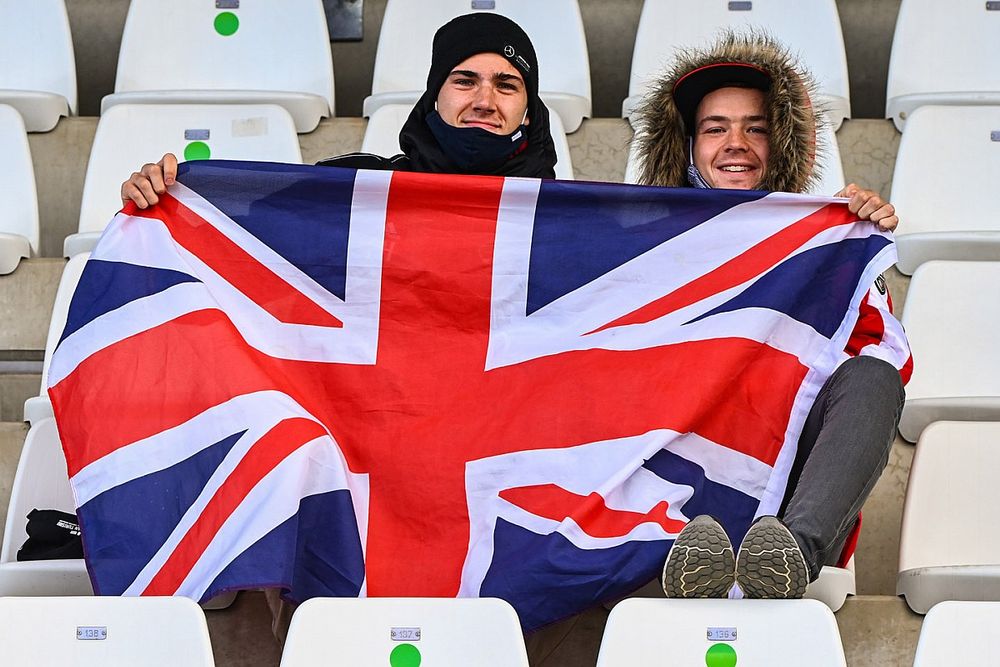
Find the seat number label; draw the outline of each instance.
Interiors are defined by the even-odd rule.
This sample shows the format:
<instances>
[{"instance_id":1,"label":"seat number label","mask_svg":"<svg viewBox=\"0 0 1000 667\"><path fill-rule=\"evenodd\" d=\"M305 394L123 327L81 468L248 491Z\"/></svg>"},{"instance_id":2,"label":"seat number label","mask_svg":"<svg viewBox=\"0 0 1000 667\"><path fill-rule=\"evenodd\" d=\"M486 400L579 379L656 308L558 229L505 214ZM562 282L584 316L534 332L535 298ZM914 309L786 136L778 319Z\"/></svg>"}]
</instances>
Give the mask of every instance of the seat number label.
<instances>
[{"instance_id":1,"label":"seat number label","mask_svg":"<svg viewBox=\"0 0 1000 667\"><path fill-rule=\"evenodd\" d=\"M736 641L737 637L737 627L708 627L706 633L707 640L715 642L729 642Z\"/></svg>"},{"instance_id":2,"label":"seat number label","mask_svg":"<svg viewBox=\"0 0 1000 667\"><path fill-rule=\"evenodd\" d=\"M417 627L392 627L391 629L390 636L392 641L403 641L407 642L418 641L421 639L421 628Z\"/></svg>"},{"instance_id":3,"label":"seat number label","mask_svg":"<svg viewBox=\"0 0 1000 667\"><path fill-rule=\"evenodd\" d=\"M78 626L76 629L76 636L77 640L85 641L98 640L107 640L107 626Z\"/></svg>"}]
</instances>

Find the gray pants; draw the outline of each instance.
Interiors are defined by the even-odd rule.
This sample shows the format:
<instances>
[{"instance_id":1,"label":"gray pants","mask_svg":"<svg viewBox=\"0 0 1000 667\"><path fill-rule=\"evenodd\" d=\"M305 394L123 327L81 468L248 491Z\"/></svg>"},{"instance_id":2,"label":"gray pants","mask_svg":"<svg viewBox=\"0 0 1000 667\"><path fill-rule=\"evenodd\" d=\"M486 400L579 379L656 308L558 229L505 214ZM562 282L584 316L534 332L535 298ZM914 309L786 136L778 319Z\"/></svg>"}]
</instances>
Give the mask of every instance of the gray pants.
<instances>
[{"instance_id":1,"label":"gray pants","mask_svg":"<svg viewBox=\"0 0 1000 667\"><path fill-rule=\"evenodd\" d=\"M886 465L903 405L904 392L898 371L885 361L871 357L855 357L844 362L824 384L806 420L780 515L800 545L810 571L811 581L816 579L822 566L835 564L860 510Z\"/></svg>"}]
</instances>

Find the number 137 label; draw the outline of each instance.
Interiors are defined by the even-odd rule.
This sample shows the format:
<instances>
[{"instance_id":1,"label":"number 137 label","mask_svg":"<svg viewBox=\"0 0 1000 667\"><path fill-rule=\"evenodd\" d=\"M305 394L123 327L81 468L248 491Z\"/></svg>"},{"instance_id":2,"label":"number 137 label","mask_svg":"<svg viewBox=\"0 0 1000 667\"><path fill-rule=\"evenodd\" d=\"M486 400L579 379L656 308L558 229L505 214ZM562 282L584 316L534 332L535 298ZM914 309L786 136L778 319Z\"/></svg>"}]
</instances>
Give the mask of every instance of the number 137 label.
<instances>
[{"instance_id":1,"label":"number 137 label","mask_svg":"<svg viewBox=\"0 0 1000 667\"><path fill-rule=\"evenodd\" d=\"M391 641L419 641L421 637L421 629L418 627L393 627L391 630Z\"/></svg>"}]
</instances>

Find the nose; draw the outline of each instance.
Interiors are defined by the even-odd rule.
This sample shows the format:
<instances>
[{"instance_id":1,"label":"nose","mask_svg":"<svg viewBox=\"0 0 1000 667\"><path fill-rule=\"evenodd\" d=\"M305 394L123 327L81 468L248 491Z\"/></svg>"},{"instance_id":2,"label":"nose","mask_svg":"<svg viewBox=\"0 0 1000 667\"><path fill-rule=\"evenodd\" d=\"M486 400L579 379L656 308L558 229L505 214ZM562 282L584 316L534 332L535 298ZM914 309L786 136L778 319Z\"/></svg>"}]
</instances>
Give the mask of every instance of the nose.
<instances>
[{"instance_id":1,"label":"nose","mask_svg":"<svg viewBox=\"0 0 1000 667\"><path fill-rule=\"evenodd\" d=\"M495 100L496 92L493 86L489 84L483 84L478 87L474 101L474 109L481 112L493 112L496 108L496 102Z\"/></svg>"},{"instance_id":2,"label":"nose","mask_svg":"<svg viewBox=\"0 0 1000 667\"><path fill-rule=\"evenodd\" d=\"M734 131L728 133L727 150L742 151L749 151L750 145L746 136L741 132Z\"/></svg>"}]
</instances>

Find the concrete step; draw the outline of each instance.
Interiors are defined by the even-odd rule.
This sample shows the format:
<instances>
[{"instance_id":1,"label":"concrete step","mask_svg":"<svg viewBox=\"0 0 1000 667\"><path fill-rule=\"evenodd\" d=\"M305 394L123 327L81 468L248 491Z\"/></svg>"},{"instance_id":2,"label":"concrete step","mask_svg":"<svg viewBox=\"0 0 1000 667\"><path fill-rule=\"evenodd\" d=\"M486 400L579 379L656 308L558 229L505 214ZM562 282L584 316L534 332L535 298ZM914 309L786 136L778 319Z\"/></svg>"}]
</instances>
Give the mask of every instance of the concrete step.
<instances>
[{"instance_id":1,"label":"concrete step","mask_svg":"<svg viewBox=\"0 0 1000 667\"><path fill-rule=\"evenodd\" d=\"M0 277L0 319L4 324L0 329L0 362L41 361L45 345L51 312L62 271L66 261L60 257L23 260L14 272Z\"/></svg>"},{"instance_id":2,"label":"concrete step","mask_svg":"<svg viewBox=\"0 0 1000 667\"><path fill-rule=\"evenodd\" d=\"M861 596L850 598L836 615L849 667L911 667L923 617L909 610L902 597L881 596Z\"/></svg>"}]
</instances>

